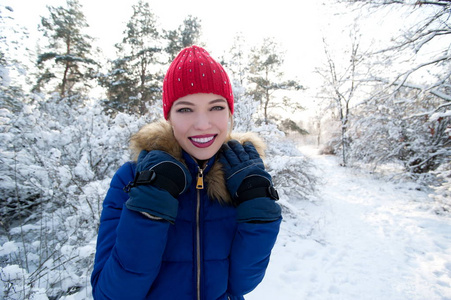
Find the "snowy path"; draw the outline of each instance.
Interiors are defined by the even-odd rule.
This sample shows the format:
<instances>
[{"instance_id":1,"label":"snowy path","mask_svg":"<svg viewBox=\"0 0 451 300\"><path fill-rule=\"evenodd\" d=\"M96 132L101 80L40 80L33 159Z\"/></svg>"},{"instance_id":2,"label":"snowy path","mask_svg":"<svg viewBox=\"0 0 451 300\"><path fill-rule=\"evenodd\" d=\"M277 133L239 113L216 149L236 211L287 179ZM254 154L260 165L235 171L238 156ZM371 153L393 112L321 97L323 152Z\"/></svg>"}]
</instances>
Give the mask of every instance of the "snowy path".
<instances>
[{"instance_id":1,"label":"snowy path","mask_svg":"<svg viewBox=\"0 0 451 300\"><path fill-rule=\"evenodd\" d=\"M437 216L423 204L429 201L427 193L379 180L352 170L337 166L336 158L307 153L318 167L319 175L325 180L321 190L321 201L316 205L309 203L291 203L301 214L298 220L288 219L284 222L265 279L257 289L245 298L249 300L282 299L312 299L327 300L334 299L355 300L378 299L390 300L413 299L429 300L438 299L451 299L451 217Z\"/></svg>"}]
</instances>

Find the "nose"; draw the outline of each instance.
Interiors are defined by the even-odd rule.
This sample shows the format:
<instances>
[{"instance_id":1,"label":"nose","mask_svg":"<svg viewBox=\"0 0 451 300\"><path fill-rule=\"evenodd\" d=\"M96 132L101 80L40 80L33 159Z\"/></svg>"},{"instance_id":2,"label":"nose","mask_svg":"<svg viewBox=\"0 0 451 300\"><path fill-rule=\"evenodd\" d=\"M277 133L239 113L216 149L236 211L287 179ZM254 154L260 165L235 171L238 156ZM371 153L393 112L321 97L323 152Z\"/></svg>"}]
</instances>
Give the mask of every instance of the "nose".
<instances>
[{"instance_id":1,"label":"nose","mask_svg":"<svg viewBox=\"0 0 451 300\"><path fill-rule=\"evenodd\" d=\"M210 118L207 113L199 113L194 117L196 118L194 123L197 130L206 130L210 128L211 126L211 122Z\"/></svg>"}]
</instances>

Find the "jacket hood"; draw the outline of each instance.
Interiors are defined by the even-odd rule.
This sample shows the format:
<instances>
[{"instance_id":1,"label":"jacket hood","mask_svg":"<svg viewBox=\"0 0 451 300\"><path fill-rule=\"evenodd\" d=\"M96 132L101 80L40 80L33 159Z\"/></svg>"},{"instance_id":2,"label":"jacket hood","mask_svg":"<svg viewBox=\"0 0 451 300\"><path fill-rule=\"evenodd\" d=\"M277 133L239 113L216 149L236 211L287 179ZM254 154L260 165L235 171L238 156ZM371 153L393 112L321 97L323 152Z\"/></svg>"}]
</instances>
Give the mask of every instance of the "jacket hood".
<instances>
[{"instance_id":1,"label":"jacket hood","mask_svg":"<svg viewBox=\"0 0 451 300\"><path fill-rule=\"evenodd\" d=\"M175 138L170 124L165 120L159 120L159 121L145 125L136 133L131 137L130 144L130 148L132 152L135 162L139 154L143 150L149 151L156 150L164 151L171 155L176 159L186 165L186 163L183 158L183 150ZM204 178L210 199L229 204L231 203L231 198L225 183L224 173L222 169L222 165L217 158L214 164ZM242 143L247 141L252 142L259 154L263 160L266 147L264 142L255 133L232 133L226 140L234 139Z\"/></svg>"}]
</instances>

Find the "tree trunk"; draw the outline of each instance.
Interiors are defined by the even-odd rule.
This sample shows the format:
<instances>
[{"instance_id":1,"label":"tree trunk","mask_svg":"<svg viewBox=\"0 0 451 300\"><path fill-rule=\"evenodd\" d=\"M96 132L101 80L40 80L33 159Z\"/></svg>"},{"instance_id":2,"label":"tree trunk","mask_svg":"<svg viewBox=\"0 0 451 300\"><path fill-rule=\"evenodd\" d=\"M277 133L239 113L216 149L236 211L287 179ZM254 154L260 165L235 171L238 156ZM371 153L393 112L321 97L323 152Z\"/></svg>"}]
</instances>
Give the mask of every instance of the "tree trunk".
<instances>
[{"instance_id":1,"label":"tree trunk","mask_svg":"<svg viewBox=\"0 0 451 300\"><path fill-rule=\"evenodd\" d=\"M66 87L68 74L70 67L70 63L66 58L65 68L62 81L61 90L61 97L64 97L66 92ZM71 41L70 36L69 36L66 41L66 56L70 55L71 51Z\"/></svg>"},{"instance_id":2,"label":"tree trunk","mask_svg":"<svg viewBox=\"0 0 451 300\"><path fill-rule=\"evenodd\" d=\"M270 101L269 97L269 93L267 90L266 93L265 97L266 97L264 108L264 118L265 124L268 124L268 111L269 99Z\"/></svg>"},{"instance_id":3,"label":"tree trunk","mask_svg":"<svg viewBox=\"0 0 451 300\"><path fill-rule=\"evenodd\" d=\"M346 141L346 124L342 124L341 136L342 144L342 164L345 168L347 164L346 157L347 146Z\"/></svg>"}]
</instances>

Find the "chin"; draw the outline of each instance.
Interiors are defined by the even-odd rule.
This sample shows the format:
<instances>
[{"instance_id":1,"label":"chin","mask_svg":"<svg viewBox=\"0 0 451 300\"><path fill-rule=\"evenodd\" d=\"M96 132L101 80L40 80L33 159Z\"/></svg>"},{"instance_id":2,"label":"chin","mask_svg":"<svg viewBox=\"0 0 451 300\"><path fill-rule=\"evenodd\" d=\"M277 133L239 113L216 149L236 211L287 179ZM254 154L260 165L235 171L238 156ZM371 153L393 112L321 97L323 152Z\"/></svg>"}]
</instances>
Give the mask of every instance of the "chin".
<instances>
[{"instance_id":1,"label":"chin","mask_svg":"<svg viewBox=\"0 0 451 300\"><path fill-rule=\"evenodd\" d=\"M195 149L190 153L192 156L198 160L207 160L216 155L220 148L221 147L213 147L213 145L210 147L208 147L212 149L201 149L203 150Z\"/></svg>"},{"instance_id":2,"label":"chin","mask_svg":"<svg viewBox=\"0 0 451 300\"><path fill-rule=\"evenodd\" d=\"M202 153L191 154L192 156L198 160L207 160L214 156L217 152L216 150L216 152Z\"/></svg>"}]
</instances>

